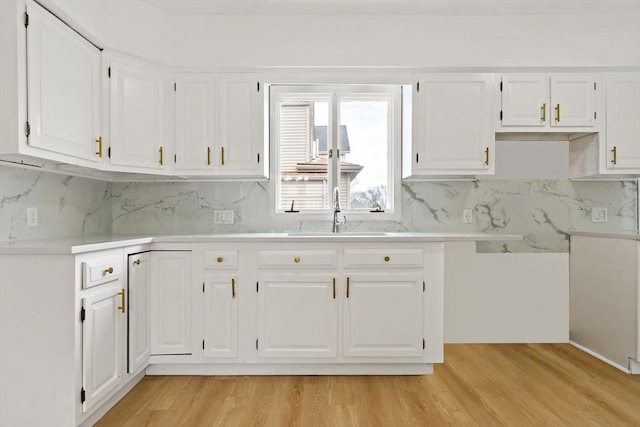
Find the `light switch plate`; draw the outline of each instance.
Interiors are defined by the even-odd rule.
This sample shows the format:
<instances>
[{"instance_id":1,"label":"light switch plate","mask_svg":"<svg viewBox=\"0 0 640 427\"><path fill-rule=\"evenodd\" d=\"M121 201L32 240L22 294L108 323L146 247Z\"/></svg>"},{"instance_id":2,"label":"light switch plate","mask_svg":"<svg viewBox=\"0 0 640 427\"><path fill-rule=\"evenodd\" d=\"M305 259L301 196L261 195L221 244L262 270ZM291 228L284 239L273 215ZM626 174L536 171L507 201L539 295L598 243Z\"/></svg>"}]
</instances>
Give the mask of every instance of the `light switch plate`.
<instances>
[{"instance_id":1,"label":"light switch plate","mask_svg":"<svg viewBox=\"0 0 640 427\"><path fill-rule=\"evenodd\" d=\"M593 207L591 211L592 215L592 222L595 223L604 223L608 222L608 211L606 207Z\"/></svg>"},{"instance_id":2,"label":"light switch plate","mask_svg":"<svg viewBox=\"0 0 640 427\"><path fill-rule=\"evenodd\" d=\"M234 210L214 210L214 224L221 224L230 225L234 224L234 214L235 214Z\"/></svg>"}]
</instances>

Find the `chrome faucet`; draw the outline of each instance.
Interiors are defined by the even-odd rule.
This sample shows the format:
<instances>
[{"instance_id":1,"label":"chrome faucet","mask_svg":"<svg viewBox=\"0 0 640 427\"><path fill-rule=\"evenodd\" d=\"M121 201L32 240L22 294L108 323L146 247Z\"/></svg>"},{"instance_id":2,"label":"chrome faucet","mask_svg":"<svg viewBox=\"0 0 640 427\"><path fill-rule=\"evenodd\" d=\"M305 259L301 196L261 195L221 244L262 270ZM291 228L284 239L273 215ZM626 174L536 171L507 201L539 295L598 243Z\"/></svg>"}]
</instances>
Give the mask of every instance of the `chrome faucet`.
<instances>
[{"instance_id":1,"label":"chrome faucet","mask_svg":"<svg viewBox=\"0 0 640 427\"><path fill-rule=\"evenodd\" d=\"M339 231L339 226L346 224L346 218L347 217L343 216L343 220L338 219L338 215L341 211L340 200L340 194L339 187L335 185L333 193L334 203L333 221L332 232L337 234Z\"/></svg>"}]
</instances>

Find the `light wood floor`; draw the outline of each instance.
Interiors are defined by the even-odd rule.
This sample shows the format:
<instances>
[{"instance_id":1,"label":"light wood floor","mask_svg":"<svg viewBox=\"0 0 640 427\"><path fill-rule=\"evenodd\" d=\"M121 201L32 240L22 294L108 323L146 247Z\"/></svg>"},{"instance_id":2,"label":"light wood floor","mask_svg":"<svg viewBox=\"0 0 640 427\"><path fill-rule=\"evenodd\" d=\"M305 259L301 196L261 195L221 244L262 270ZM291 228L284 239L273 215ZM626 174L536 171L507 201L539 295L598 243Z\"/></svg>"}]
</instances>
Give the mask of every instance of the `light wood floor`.
<instances>
[{"instance_id":1,"label":"light wood floor","mask_svg":"<svg viewBox=\"0 0 640 427\"><path fill-rule=\"evenodd\" d=\"M434 374L427 376L253 376L249 377L147 376L99 422L96 426L279 426L458 426L640 426L640 377L626 374L567 344L521 344L475 345L458 344L445 346L445 364L435 366Z\"/></svg>"}]
</instances>

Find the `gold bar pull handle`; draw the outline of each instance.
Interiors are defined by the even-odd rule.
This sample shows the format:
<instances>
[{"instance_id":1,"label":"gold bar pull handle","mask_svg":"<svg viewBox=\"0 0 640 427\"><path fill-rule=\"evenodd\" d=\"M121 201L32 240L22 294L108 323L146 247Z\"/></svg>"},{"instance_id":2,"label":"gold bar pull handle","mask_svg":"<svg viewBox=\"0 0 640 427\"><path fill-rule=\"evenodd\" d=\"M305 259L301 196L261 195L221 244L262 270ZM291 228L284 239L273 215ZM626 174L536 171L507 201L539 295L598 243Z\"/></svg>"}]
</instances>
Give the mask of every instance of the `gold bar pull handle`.
<instances>
[{"instance_id":1,"label":"gold bar pull handle","mask_svg":"<svg viewBox=\"0 0 640 427\"><path fill-rule=\"evenodd\" d=\"M207 165L211 165L211 148L209 147L207 147Z\"/></svg>"},{"instance_id":2,"label":"gold bar pull handle","mask_svg":"<svg viewBox=\"0 0 640 427\"><path fill-rule=\"evenodd\" d=\"M541 121L544 122L546 121L546 103L543 103L541 109Z\"/></svg>"},{"instance_id":3,"label":"gold bar pull handle","mask_svg":"<svg viewBox=\"0 0 640 427\"><path fill-rule=\"evenodd\" d=\"M233 278L232 277L231 282L232 298L235 298L236 293L235 290L235 278Z\"/></svg>"},{"instance_id":4,"label":"gold bar pull handle","mask_svg":"<svg viewBox=\"0 0 640 427\"><path fill-rule=\"evenodd\" d=\"M126 314L125 301L125 290L123 289L117 294L121 296L121 306L117 308L124 314L125 312Z\"/></svg>"},{"instance_id":5,"label":"gold bar pull handle","mask_svg":"<svg viewBox=\"0 0 640 427\"><path fill-rule=\"evenodd\" d=\"M488 166L489 164L489 147L486 147L484 151L485 156L484 165Z\"/></svg>"},{"instance_id":6,"label":"gold bar pull handle","mask_svg":"<svg viewBox=\"0 0 640 427\"><path fill-rule=\"evenodd\" d=\"M556 122L560 122L560 104L557 104L555 108L555 120Z\"/></svg>"},{"instance_id":7,"label":"gold bar pull handle","mask_svg":"<svg viewBox=\"0 0 640 427\"><path fill-rule=\"evenodd\" d=\"M224 167L225 162L224 151L224 147L221 147L221 165L223 165Z\"/></svg>"},{"instance_id":8,"label":"gold bar pull handle","mask_svg":"<svg viewBox=\"0 0 640 427\"><path fill-rule=\"evenodd\" d=\"M97 140L96 138L96 142L98 143L98 150L96 153L96 155L100 158L102 158L103 154L103 141L102 136L99 136Z\"/></svg>"},{"instance_id":9,"label":"gold bar pull handle","mask_svg":"<svg viewBox=\"0 0 640 427\"><path fill-rule=\"evenodd\" d=\"M614 165L618 164L617 163L617 146L614 146L611 151L612 155L612 158L611 163Z\"/></svg>"},{"instance_id":10,"label":"gold bar pull handle","mask_svg":"<svg viewBox=\"0 0 640 427\"><path fill-rule=\"evenodd\" d=\"M336 280L337 279L333 278L333 291L332 296L333 294L333 299L336 299Z\"/></svg>"},{"instance_id":11,"label":"gold bar pull handle","mask_svg":"<svg viewBox=\"0 0 640 427\"><path fill-rule=\"evenodd\" d=\"M162 165L163 165L164 161L163 160L163 149L162 145L159 149L159 164Z\"/></svg>"},{"instance_id":12,"label":"gold bar pull handle","mask_svg":"<svg viewBox=\"0 0 640 427\"><path fill-rule=\"evenodd\" d=\"M347 277L346 282L346 298L349 298L350 290L350 279L351 278Z\"/></svg>"}]
</instances>

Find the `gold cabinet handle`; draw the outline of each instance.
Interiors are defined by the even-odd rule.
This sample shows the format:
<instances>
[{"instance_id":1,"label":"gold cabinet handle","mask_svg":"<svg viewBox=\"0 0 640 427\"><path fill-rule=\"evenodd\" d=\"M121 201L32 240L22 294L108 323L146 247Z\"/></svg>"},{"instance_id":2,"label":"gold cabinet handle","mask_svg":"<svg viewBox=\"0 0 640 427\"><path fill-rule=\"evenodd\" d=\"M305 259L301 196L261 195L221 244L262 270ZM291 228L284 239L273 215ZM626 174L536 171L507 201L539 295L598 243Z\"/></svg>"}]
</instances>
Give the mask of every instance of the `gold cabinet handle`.
<instances>
[{"instance_id":1,"label":"gold cabinet handle","mask_svg":"<svg viewBox=\"0 0 640 427\"><path fill-rule=\"evenodd\" d=\"M555 121L558 122L560 121L560 104L557 104L555 108Z\"/></svg>"},{"instance_id":2,"label":"gold cabinet handle","mask_svg":"<svg viewBox=\"0 0 640 427\"><path fill-rule=\"evenodd\" d=\"M162 165L163 165L163 149L162 145L159 149L159 164Z\"/></svg>"},{"instance_id":3,"label":"gold cabinet handle","mask_svg":"<svg viewBox=\"0 0 640 427\"><path fill-rule=\"evenodd\" d=\"M136 265L140 265L140 261L141 263L140 259L137 259L133 261L133 264Z\"/></svg>"},{"instance_id":4,"label":"gold cabinet handle","mask_svg":"<svg viewBox=\"0 0 640 427\"><path fill-rule=\"evenodd\" d=\"M541 121L544 122L546 121L546 103L543 103L541 109Z\"/></svg>"},{"instance_id":5,"label":"gold cabinet handle","mask_svg":"<svg viewBox=\"0 0 640 427\"><path fill-rule=\"evenodd\" d=\"M346 282L346 298L349 298L350 290L350 279L351 278L347 277Z\"/></svg>"},{"instance_id":6,"label":"gold cabinet handle","mask_svg":"<svg viewBox=\"0 0 640 427\"><path fill-rule=\"evenodd\" d=\"M389 256L385 256L384 259L385 262L389 262L390 261L390 257Z\"/></svg>"},{"instance_id":7,"label":"gold cabinet handle","mask_svg":"<svg viewBox=\"0 0 640 427\"><path fill-rule=\"evenodd\" d=\"M489 164L489 147L486 147L484 151L485 157L484 163L487 167Z\"/></svg>"},{"instance_id":8,"label":"gold cabinet handle","mask_svg":"<svg viewBox=\"0 0 640 427\"><path fill-rule=\"evenodd\" d=\"M296 263L299 263L300 262L300 258L296 256L294 259L295 264Z\"/></svg>"},{"instance_id":9,"label":"gold cabinet handle","mask_svg":"<svg viewBox=\"0 0 640 427\"><path fill-rule=\"evenodd\" d=\"M211 165L211 148L209 147L207 147L207 165Z\"/></svg>"},{"instance_id":10,"label":"gold cabinet handle","mask_svg":"<svg viewBox=\"0 0 640 427\"><path fill-rule=\"evenodd\" d=\"M104 270L104 274L112 274L114 271L113 267L110 267Z\"/></svg>"},{"instance_id":11,"label":"gold cabinet handle","mask_svg":"<svg viewBox=\"0 0 640 427\"><path fill-rule=\"evenodd\" d=\"M223 165L224 167L225 162L224 151L224 147L221 147L221 165Z\"/></svg>"},{"instance_id":12,"label":"gold cabinet handle","mask_svg":"<svg viewBox=\"0 0 640 427\"><path fill-rule=\"evenodd\" d=\"M235 290L235 278L232 278L231 281L232 294L232 298L235 298L236 293Z\"/></svg>"},{"instance_id":13,"label":"gold cabinet handle","mask_svg":"<svg viewBox=\"0 0 640 427\"><path fill-rule=\"evenodd\" d=\"M103 154L103 140L101 136L99 136L97 140L96 138L96 142L98 143L98 151L96 152L96 156L97 154L99 158L102 158Z\"/></svg>"},{"instance_id":14,"label":"gold cabinet handle","mask_svg":"<svg viewBox=\"0 0 640 427\"><path fill-rule=\"evenodd\" d=\"M617 163L617 146L614 146L611 151L612 155L612 158L611 163L614 165L618 164Z\"/></svg>"},{"instance_id":15,"label":"gold cabinet handle","mask_svg":"<svg viewBox=\"0 0 640 427\"><path fill-rule=\"evenodd\" d=\"M221 257L217 257L216 261L219 263L223 262L223 258Z\"/></svg>"},{"instance_id":16,"label":"gold cabinet handle","mask_svg":"<svg viewBox=\"0 0 640 427\"><path fill-rule=\"evenodd\" d=\"M125 312L126 314L125 301L125 290L123 289L117 294L121 296L121 306L117 308L124 314Z\"/></svg>"},{"instance_id":17,"label":"gold cabinet handle","mask_svg":"<svg viewBox=\"0 0 640 427\"><path fill-rule=\"evenodd\" d=\"M337 279L333 278L333 291L332 296L333 294L333 299L336 299L336 280Z\"/></svg>"}]
</instances>

